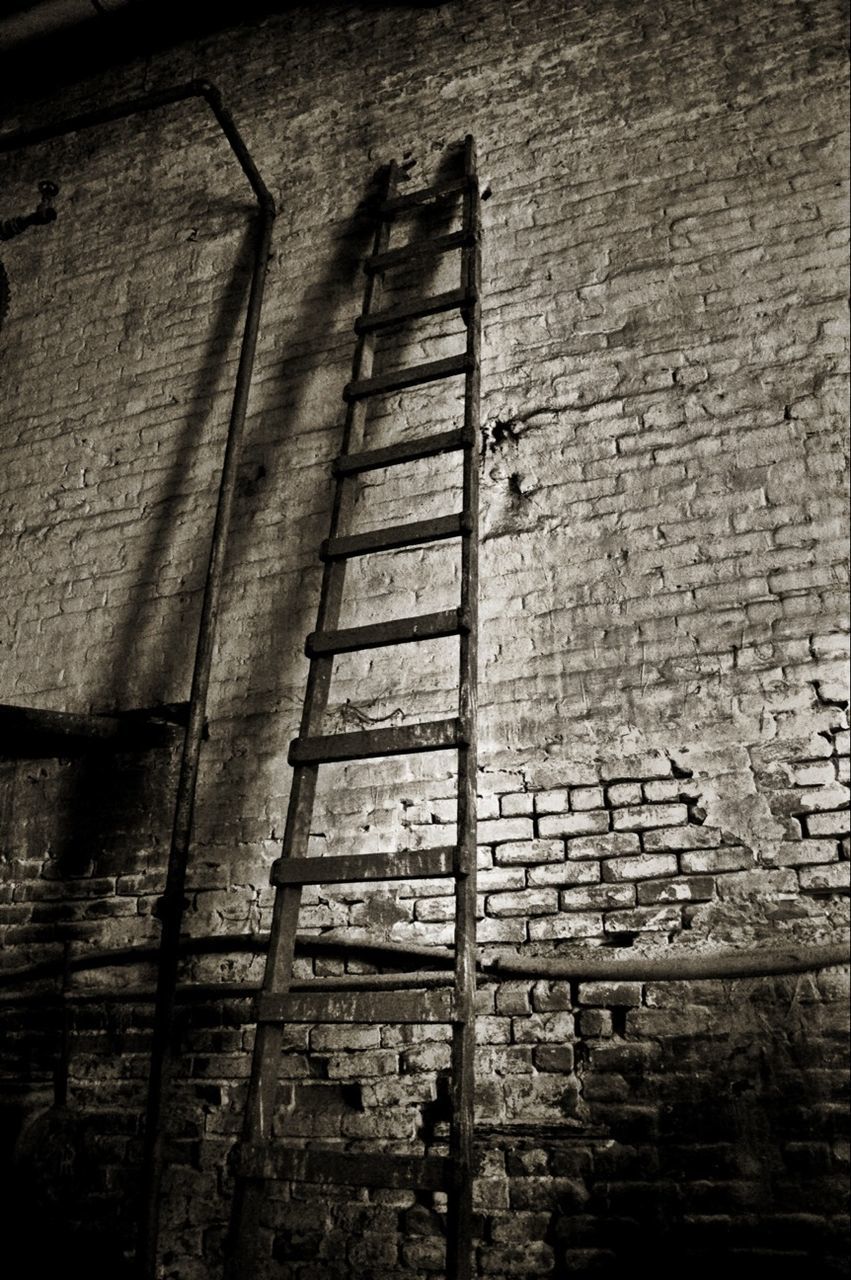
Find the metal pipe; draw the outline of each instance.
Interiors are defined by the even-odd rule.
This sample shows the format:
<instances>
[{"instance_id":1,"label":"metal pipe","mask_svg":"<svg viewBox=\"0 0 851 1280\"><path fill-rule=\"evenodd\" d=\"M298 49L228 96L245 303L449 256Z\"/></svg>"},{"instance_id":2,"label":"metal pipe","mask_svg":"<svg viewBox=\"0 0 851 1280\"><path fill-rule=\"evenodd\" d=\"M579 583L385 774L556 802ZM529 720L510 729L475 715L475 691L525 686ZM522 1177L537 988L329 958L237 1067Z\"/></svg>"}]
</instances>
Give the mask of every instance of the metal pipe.
<instances>
[{"instance_id":1,"label":"metal pipe","mask_svg":"<svg viewBox=\"0 0 851 1280\"><path fill-rule=\"evenodd\" d=\"M137 1263L139 1277L155 1277L162 1161L161 1120L163 1083L170 1051L186 875L200 755L226 551L257 340L275 212L274 201L216 87L206 79L194 81L127 100L43 126L0 136L0 153L7 153L196 97L203 97L212 111L258 201L260 213L256 234L253 271L223 462L193 669L188 720L183 746L165 888L159 911L162 928L144 1140L143 1193Z\"/></svg>"},{"instance_id":2,"label":"metal pipe","mask_svg":"<svg viewBox=\"0 0 851 1280\"><path fill-rule=\"evenodd\" d=\"M212 82L204 79L197 79L186 83L120 101L110 105L27 130L15 130L0 135L0 153L8 153L85 130L119 121L140 113L200 97L207 102L255 194L259 207L274 218L275 212L274 200L262 179L232 118L224 106L220 92Z\"/></svg>"},{"instance_id":3,"label":"metal pipe","mask_svg":"<svg viewBox=\"0 0 851 1280\"><path fill-rule=\"evenodd\" d=\"M687 956L675 953L660 957L638 956L628 959L613 959L595 955L538 959L534 957L514 957L492 962L486 971L495 976L612 981L670 981L704 979L743 978L778 975L850 963L849 946L846 942L805 947L771 948L743 951L728 951Z\"/></svg>"},{"instance_id":4,"label":"metal pipe","mask_svg":"<svg viewBox=\"0 0 851 1280\"><path fill-rule=\"evenodd\" d=\"M166 884L159 911L162 922L155 1017L144 1138L143 1179L143 1212L138 1259L140 1276L155 1278L162 1160L161 1109L163 1085L170 1050L185 889L198 771L229 527L235 493L240 451L254 361L274 214L265 209L261 211L252 280L218 499L193 672L189 718L180 769Z\"/></svg>"},{"instance_id":5,"label":"metal pipe","mask_svg":"<svg viewBox=\"0 0 851 1280\"><path fill-rule=\"evenodd\" d=\"M665 981L760 977L807 971L850 963L849 940L810 946L715 952L696 956L683 955L612 957L605 950L577 949L568 955L552 957L498 957L477 967L480 979L517 977L609 981ZM453 962L453 952L446 948L387 943L348 942L311 935L297 935L297 949L393 961L429 961L431 966L444 966L449 976ZM261 954L268 949L268 934L239 934L180 939L180 955L190 955L250 951ZM159 951L151 946L90 953L67 961L69 973L156 960ZM59 976L66 970L66 962L61 957L0 975L0 986L19 985ZM202 989L211 999L253 994L261 989L257 984L213 984L188 984L178 989L183 997ZM85 998L120 999L131 998L131 991L102 991L85 993ZM21 999L54 998L55 991L21 993ZM309 989L312 979L293 985L293 989ZM83 998L84 993L69 991L69 998ZM0 997L0 1006L18 1001ZM372 979L381 975L363 975Z\"/></svg>"}]
</instances>

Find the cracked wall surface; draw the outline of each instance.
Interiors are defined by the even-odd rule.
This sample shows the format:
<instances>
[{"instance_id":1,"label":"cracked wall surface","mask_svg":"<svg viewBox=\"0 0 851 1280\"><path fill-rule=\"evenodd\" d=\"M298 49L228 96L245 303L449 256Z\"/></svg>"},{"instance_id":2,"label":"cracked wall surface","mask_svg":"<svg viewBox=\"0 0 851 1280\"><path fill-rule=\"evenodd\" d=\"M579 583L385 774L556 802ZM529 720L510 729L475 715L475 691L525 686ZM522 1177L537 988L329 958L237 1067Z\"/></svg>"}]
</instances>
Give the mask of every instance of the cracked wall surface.
<instances>
[{"instance_id":1,"label":"cracked wall surface","mask_svg":"<svg viewBox=\"0 0 851 1280\"><path fill-rule=\"evenodd\" d=\"M476 135L483 191L479 855L481 956L710 957L729 947L768 952L845 939L849 880L847 516L847 77L842 6L833 2L473 3L411 8L371 6L292 7L3 111L0 128L38 122L202 74L218 83L279 206L215 660L188 885L187 934L197 938L263 933L271 919L270 865L280 854L290 780L286 749L298 726L333 486L377 168L397 156L415 188L451 171L463 135ZM13 293L1 337L0 702L76 711L151 706L185 699L247 281L250 216L231 157L199 106L188 104L3 159L5 202L18 208L47 170L63 183L63 208L49 235L18 238L3 254ZM841 1275L844 972L826 970L796 977L678 982L506 980L480 990L477 1111L485 1163L477 1187L477 1263L481 1276L622 1275L626 1265L790 1274L803 1261ZM45 1246L120 1276L131 1234L151 1008L128 997L156 977L149 963L76 975L70 1034L49 1000L0 1006L7 1026L1 1140L22 1222L48 1217ZM137 758L2 761L2 965L156 942L175 773L168 751ZM446 1028L295 1025L282 1067L281 1128L308 1144L419 1150L446 1138ZM179 1066L170 1096L163 1278L201 1280L219 1276L231 1178L226 1157L239 1130L252 1035L249 1001L236 997L181 1009ZM262 1227L269 1275L288 1280L422 1280L441 1271L444 1201L388 1191L322 1202L303 1185L273 1188ZM329 856L454 843L454 758L447 754L323 767L309 852ZM454 714L457 641L342 656L335 666L327 733ZM441 946L453 940L450 883L414 882L305 890L299 931L316 939ZM457 553L437 544L359 559L350 569L342 627L454 607L461 575ZM446 514L460 503L461 467L446 455L362 477L354 531ZM446 382L379 398L368 419L366 447L457 427L461 391ZM462 322L451 314L381 338L377 373L456 351ZM186 960L187 981L259 981L263 956L236 946ZM448 256L391 286L391 303L455 287L457 263ZM454 230L459 210L451 203L401 219L393 243ZM298 979L375 969L367 960L306 952L297 958ZM66 1103L57 1107L56 1068L69 1033Z\"/></svg>"}]
</instances>

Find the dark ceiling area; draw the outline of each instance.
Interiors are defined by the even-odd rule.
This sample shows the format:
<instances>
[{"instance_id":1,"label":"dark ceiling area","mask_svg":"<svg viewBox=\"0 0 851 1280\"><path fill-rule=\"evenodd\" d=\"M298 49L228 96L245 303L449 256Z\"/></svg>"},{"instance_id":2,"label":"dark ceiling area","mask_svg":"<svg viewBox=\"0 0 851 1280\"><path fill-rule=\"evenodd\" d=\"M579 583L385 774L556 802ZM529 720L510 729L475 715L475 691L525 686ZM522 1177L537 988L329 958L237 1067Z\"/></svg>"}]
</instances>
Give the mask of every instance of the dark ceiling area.
<instances>
[{"instance_id":1,"label":"dark ceiling area","mask_svg":"<svg viewBox=\"0 0 851 1280\"><path fill-rule=\"evenodd\" d=\"M69 22L67 12L74 13L75 5L55 0L37 3L6 5L0 11L0 114L15 117L25 107L103 70L152 57L189 40L203 38L228 28L251 26L271 16L299 11L396 9L402 12L442 6L457 0L359 0L355 3L327 0L297 3L265 0L186 0L178 5L157 0L90 0L91 13L83 0L75 7L81 12ZM57 14L65 20L58 26Z\"/></svg>"}]
</instances>

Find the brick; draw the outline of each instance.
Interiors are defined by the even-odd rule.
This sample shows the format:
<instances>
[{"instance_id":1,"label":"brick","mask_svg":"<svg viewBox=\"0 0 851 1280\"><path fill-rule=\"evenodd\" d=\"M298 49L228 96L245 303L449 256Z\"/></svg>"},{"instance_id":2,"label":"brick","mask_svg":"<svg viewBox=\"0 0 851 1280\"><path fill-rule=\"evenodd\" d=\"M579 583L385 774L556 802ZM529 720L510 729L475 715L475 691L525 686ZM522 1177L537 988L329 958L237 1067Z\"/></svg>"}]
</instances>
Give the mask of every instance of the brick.
<instances>
[{"instance_id":1,"label":"brick","mask_svg":"<svg viewBox=\"0 0 851 1280\"><path fill-rule=\"evenodd\" d=\"M642 986L637 982L617 982L592 981L580 983L578 990L578 1000L580 1004L595 1007L637 1007L641 1004Z\"/></svg>"},{"instance_id":2,"label":"brick","mask_svg":"<svg viewBox=\"0 0 851 1280\"><path fill-rule=\"evenodd\" d=\"M541 979L534 984L531 995L532 1007L536 1013L568 1010L572 1007L570 985L567 981Z\"/></svg>"},{"instance_id":3,"label":"brick","mask_svg":"<svg viewBox=\"0 0 851 1280\"><path fill-rule=\"evenodd\" d=\"M529 925L529 936L532 941L541 940L552 940L593 937L603 932L602 917L599 912L577 912L550 918L531 921Z\"/></svg>"},{"instance_id":4,"label":"brick","mask_svg":"<svg viewBox=\"0 0 851 1280\"><path fill-rule=\"evenodd\" d=\"M643 799L650 803L664 803L681 800L681 792L687 789L687 782L679 779L651 780L643 784Z\"/></svg>"},{"instance_id":5,"label":"brick","mask_svg":"<svg viewBox=\"0 0 851 1280\"><path fill-rule=\"evenodd\" d=\"M629 884L592 884L562 891L559 896L559 906L562 911L572 911L592 909L604 910L634 906L636 899L635 885Z\"/></svg>"},{"instance_id":6,"label":"brick","mask_svg":"<svg viewBox=\"0 0 851 1280\"><path fill-rule=\"evenodd\" d=\"M674 854L659 854L653 855L645 854L638 857L618 858L609 858L602 863L602 876L604 881L614 883L647 879L651 880L666 876L676 875L678 868L677 859Z\"/></svg>"},{"instance_id":7,"label":"brick","mask_svg":"<svg viewBox=\"0 0 851 1280\"><path fill-rule=\"evenodd\" d=\"M511 1031L512 1023L509 1017L496 1016L494 1017L482 1017L477 1019L477 1042L482 1045L497 1045L508 1044L512 1038Z\"/></svg>"},{"instance_id":8,"label":"brick","mask_svg":"<svg viewBox=\"0 0 851 1280\"><path fill-rule=\"evenodd\" d=\"M825 836L840 836L851 834L851 812L846 809L834 812L830 811L810 814L806 820L806 826L807 834L812 837Z\"/></svg>"},{"instance_id":9,"label":"brick","mask_svg":"<svg viewBox=\"0 0 851 1280\"><path fill-rule=\"evenodd\" d=\"M501 891L522 889L526 882L526 873L522 866L515 869L498 868L481 870L477 871L477 886L480 892L487 893Z\"/></svg>"},{"instance_id":10,"label":"brick","mask_svg":"<svg viewBox=\"0 0 851 1280\"><path fill-rule=\"evenodd\" d=\"M640 783L613 783L605 789L610 806L618 806L639 805L643 798L642 787Z\"/></svg>"},{"instance_id":11,"label":"brick","mask_svg":"<svg viewBox=\"0 0 851 1280\"><path fill-rule=\"evenodd\" d=\"M512 1023L512 1039L515 1044L530 1043L536 1044L547 1043L561 1044L574 1038L574 1015L567 1011L555 1011L531 1015L526 1018L515 1018Z\"/></svg>"},{"instance_id":12,"label":"brick","mask_svg":"<svg viewBox=\"0 0 851 1280\"><path fill-rule=\"evenodd\" d=\"M581 787L570 789L570 806L573 811L584 811L598 809L602 809L604 805L604 795L602 787Z\"/></svg>"},{"instance_id":13,"label":"brick","mask_svg":"<svg viewBox=\"0 0 851 1280\"><path fill-rule=\"evenodd\" d=\"M638 932L669 932L682 926L682 916L679 908L671 906L660 906L658 907L640 907L633 910L615 911L606 915L605 926L607 932L615 933Z\"/></svg>"},{"instance_id":14,"label":"brick","mask_svg":"<svg viewBox=\"0 0 851 1280\"><path fill-rule=\"evenodd\" d=\"M851 790L846 786L836 783L830 786L802 789L798 795L798 806L802 812L813 813L843 808L847 809L851 800Z\"/></svg>"},{"instance_id":15,"label":"brick","mask_svg":"<svg viewBox=\"0 0 851 1280\"><path fill-rule=\"evenodd\" d=\"M845 862L821 867L810 866L801 868L797 875L802 890L813 892L820 891L834 891L847 892L851 886L851 863Z\"/></svg>"},{"instance_id":16,"label":"brick","mask_svg":"<svg viewBox=\"0 0 851 1280\"><path fill-rule=\"evenodd\" d=\"M399 1063L398 1054L391 1050L377 1050L358 1053L354 1059L351 1055L341 1055L331 1056L327 1061L326 1069L329 1079L353 1079L360 1080L372 1077L381 1077L393 1075L397 1072Z\"/></svg>"},{"instance_id":17,"label":"brick","mask_svg":"<svg viewBox=\"0 0 851 1280\"><path fill-rule=\"evenodd\" d=\"M607 1009L584 1009L579 1016L579 1033L582 1038L602 1038L609 1037L613 1034L612 1015Z\"/></svg>"},{"instance_id":18,"label":"brick","mask_svg":"<svg viewBox=\"0 0 851 1280\"><path fill-rule=\"evenodd\" d=\"M618 832L570 838L566 843L567 858L580 859L604 858L611 855L622 855L638 854L640 850L640 838L638 834Z\"/></svg>"},{"instance_id":19,"label":"brick","mask_svg":"<svg viewBox=\"0 0 851 1280\"><path fill-rule=\"evenodd\" d=\"M721 848L682 853L680 857L680 868L684 874L711 874L717 872L748 870L754 866L755 860L752 850L739 846L726 846Z\"/></svg>"},{"instance_id":20,"label":"brick","mask_svg":"<svg viewBox=\"0 0 851 1280\"><path fill-rule=\"evenodd\" d=\"M500 810L502 815L506 817L525 816L533 813L534 803L534 798L532 794L527 792L514 792L500 797Z\"/></svg>"},{"instance_id":21,"label":"brick","mask_svg":"<svg viewBox=\"0 0 851 1280\"><path fill-rule=\"evenodd\" d=\"M486 909L488 914L497 917L521 915L528 917L534 917L556 913L559 903L558 895L555 889L530 889L513 893L492 893L488 895Z\"/></svg>"},{"instance_id":22,"label":"brick","mask_svg":"<svg viewBox=\"0 0 851 1280\"><path fill-rule=\"evenodd\" d=\"M556 886L594 884L600 882L601 872L601 864L597 862L584 861L579 862L548 865L530 868L527 873L529 884L535 886L552 885Z\"/></svg>"},{"instance_id":23,"label":"brick","mask_svg":"<svg viewBox=\"0 0 851 1280\"><path fill-rule=\"evenodd\" d=\"M577 836L607 831L609 824L609 814L607 810L596 811L592 810L586 812L543 817L539 820L538 827L541 836Z\"/></svg>"},{"instance_id":24,"label":"brick","mask_svg":"<svg viewBox=\"0 0 851 1280\"><path fill-rule=\"evenodd\" d=\"M455 897L441 897L425 898L416 902L414 914L417 920L439 922L454 920L455 916ZM371 903L367 903L365 912L360 923L369 924Z\"/></svg>"},{"instance_id":25,"label":"brick","mask_svg":"<svg viewBox=\"0 0 851 1280\"><path fill-rule=\"evenodd\" d=\"M783 842L778 850L765 860L770 866L793 866L834 862L838 858L838 847L835 839L803 839L799 841Z\"/></svg>"},{"instance_id":26,"label":"brick","mask_svg":"<svg viewBox=\"0 0 851 1280\"><path fill-rule=\"evenodd\" d=\"M552 1274L554 1252L551 1245L538 1241L527 1241L523 1244L484 1247L480 1250L481 1266L485 1274L506 1274L528 1276L548 1276Z\"/></svg>"},{"instance_id":27,"label":"brick","mask_svg":"<svg viewBox=\"0 0 851 1280\"><path fill-rule=\"evenodd\" d=\"M538 1071L566 1074L572 1071L574 1066L574 1053L572 1045L537 1045L533 1051L533 1061Z\"/></svg>"},{"instance_id":28,"label":"brick","mask_svg":"<svg viewBox=\"0 0 851 1280\"><path fill-rule=\"evenodd\" d=\"M534 797L534 804L535 812L542 815L549 814L566 813L570 807L568 789L560 789L536 793Z\"/></svg>"},{"instance_id":29,"label":"brick","mask_svg":"<svg viewBox=\"0 0 851 1280\"><path fill-rule=\"evenodd\" d=\"M497 1011L504 1015L523 1015L531 1013L531 989L528 981L521 982L508 982L500 984L495 993L495 1002Z\"/></svg>"},{"instance_id":30,"label":"brick","mask_svg":"<svg viewBox=\"0 0 851 1280\"><path fill-rule=\"evenodd\" d=\"M488 820L478 823L477 838L480 844L501 844L505 842L513 842L531 840L534 835L532 818L522 817L513 817ZM545 835L551 833L541 832Z\"/></svg>"},{"instance_id":31,"label":"brick","mask_svg":"<svg viewBox=\"0 0 851 1280\"><path fill-rule=\"evenodd\" d=\"M664 805L645 805L633 806L614 812L612 818L613 827L615 831L631 830L643 830L662 827L673 827L684 825L688 820L688 811L686 806L681 804L668 804Z\"/></svg>"},{"instance_id":32,"label":"brick","mask_svg":"<svg viewBox=\"0 0 851 1280\"><path fill-rule=\"evenodd\" d=\"M432 1045L422 1045L404 1049L401 1055L401 1062L402 1070L409 1073L431 1072L431 1073L448 1070L450 1065L451 1051L449 1044L434 1044Z\"/></svg>"},{"instance_id":33,"label":"brick","mask_svg":"<svg viewBox=\"0 0 851 1280\"><path fill-rule=\"evenodd\" d=\"M477 938L480 943L520 943L526 941L526 923L524 918L514 918L504 919L486 918L479 921L477 927ZM451 945L450 941L444 945Z\"/></svg>"},{"instance_id":34,"label":"brick","mask_svg":"<svg viewBox=\"0 0 851 1280\"><path fill-rule=\"evenodd\" d=\"M564 861L564 843L557 839L531 839L527 841L509 842L498 846L495 854L497 862L501 865L535 865L541 863L551 863Z\"/></svg>"},{"instance_id":35,"label":"brick","mask_svg":"<svg viewBox=\"0 0 851 1280\"><path fill-rule=\"evenodd\" d=\"M715 880L710 876L696 876L670 880L650 881L642 882L637 886L638 894L638 904L649 905L657 903L667 903L705 901L711 900L715 894Z\"/></svg>"},{"instance_id":36,"label":"brick","mask_svg":"<svg viewBox=\"0 0 851 1280\"><path fill-rule=\"evenodd\" d=\"M642 836L643 847L650 853L669 851L700 849L716 847L721 843L720 832L715 829L698 826L689 826L645 831Z\"/></svg>"},{"instance_id":37,"label":"brick","mask_svg":"<svg viewBox=\"0 0 851 1280\"><path fill-rule=\"evenodd\" d=\"M716 890L719 897L723 900L754 896L769 898L780 895L787 897L794 894L796 889L796 877L793 869L775 870L760 869L755 870L718 874L715 878ZM777 912L779 908L774 908L774 918L779 919Z\"/></svg>"},{"instance_id":38,"label":"brick","mask_svg":"<svg viewBox=\"0 0 851 1280\"><path fill-rule=\"evenodd\" d=\"M835 768L831 762L819 764L809 764L793 766L791 770L791 780L794 786L809 787L831 786L836 781Z\"/></svg>"}]
</instances>

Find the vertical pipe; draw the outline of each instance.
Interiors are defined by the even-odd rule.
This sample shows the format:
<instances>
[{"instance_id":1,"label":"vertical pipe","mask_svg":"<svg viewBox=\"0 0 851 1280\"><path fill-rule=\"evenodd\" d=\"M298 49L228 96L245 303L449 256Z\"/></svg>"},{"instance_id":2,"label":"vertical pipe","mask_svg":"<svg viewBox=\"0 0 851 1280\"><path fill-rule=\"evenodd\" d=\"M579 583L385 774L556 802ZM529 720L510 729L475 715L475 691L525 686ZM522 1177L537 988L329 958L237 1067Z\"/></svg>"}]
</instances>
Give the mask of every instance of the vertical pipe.
<instances>
[{"instance_id":1,"label":"vertical pipe","mask_svg":"<svg viewBox=\"0 0 851 1280\"><path fill-rule=\"evenodd\" d=\"M66 940L63 946L63 959L59 993L60 1005L60 1042L54 1072L54 1107L61 1108L67 1106L70 1068L70 1051L71 1017L68 995L71 970L71 942Z\"/></svg>"},{"instance_id":2,"label":"vertical pipe","mask_svg":"<svg viewBox=\"0 0 851 1280\"><path fill-rule=\"evenodd\" d=\"M142 1211L138 1247L139 1276L155 1277L162 1167L161 1101L170 1055L185 884L203 730L226 552L260 319L274 215L269 208L261 210L256 239L254 265L219 489L193 672L189 712L180 769L165 890L160 905L161 935L150 1071L144 1135Z\"/></svg>"},{"instance_id":3,"label":"vertical pipe","mask_svg":"<svg viewBox=\"0 0 851 1280\"><path fill-rule=\"evenodd\" d=\"M143 1155L143 1193L136 1267L141 1277L155 1275L158 1228L158 1199L162 1170L161 1097L171 1038L185 882L201 746L224 562L259 326L276 205L215 85L205 80L194 80L31 129L0 134L0 155L201 96L210 107L257 200L260 214L256 237L254 265L224 457L192 677L189 714L180 769L165 890L160 905L162 929Z\"/></svg>"}]
</instances>

